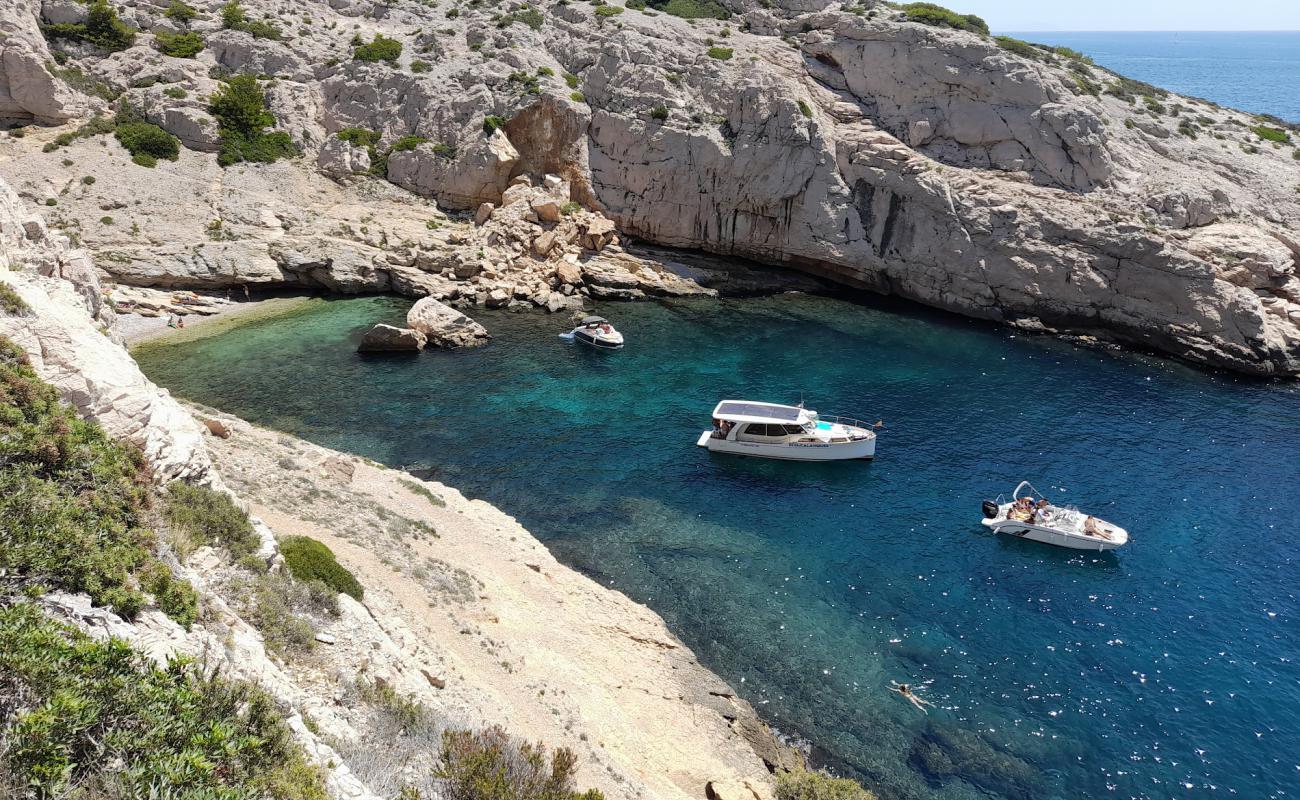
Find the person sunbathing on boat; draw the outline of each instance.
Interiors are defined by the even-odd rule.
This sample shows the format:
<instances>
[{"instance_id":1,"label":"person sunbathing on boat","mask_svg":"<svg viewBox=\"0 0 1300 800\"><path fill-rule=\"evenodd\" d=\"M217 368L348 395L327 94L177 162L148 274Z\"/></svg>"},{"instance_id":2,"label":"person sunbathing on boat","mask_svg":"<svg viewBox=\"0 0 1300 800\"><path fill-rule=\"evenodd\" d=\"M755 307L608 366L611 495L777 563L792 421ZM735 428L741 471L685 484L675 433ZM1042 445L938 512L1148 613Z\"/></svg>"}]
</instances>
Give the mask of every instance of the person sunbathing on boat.
<instances>
[{"instance_id":1,"label":"person sunbathing on boat","mask_svg":"<svg viewBox=\"0 0 1300 800\"><path fill-rule=\"evenodd\" d=\"M1098 520L1093 516L1089 515L1085 520L1083 526L1083 531L1084 535L1110 540L1112 536L1106 531L1098 526Z\"/></svg>"},{"instance_id":2,"label":"person sunbathing on boat","mask_svg":"<svg viewBox=\"0 0 1300 800\"><path fill-rule=\"evenodd\" d=\"M1045 499L1040 499L1037 504L1033 509L1032 520L1034 524L1043 525L1048 525L1052 522L1053 514L1050 508L1049 502Z\"/></svg>"},{"instance_id":3,"label":"person sunbathing on boat","mask_svg":"<svg viewBox=\"0 0 1300 800\"><path fill-rule=\"evenodd\" d=\"M1032 500L1028 498L1023 497L1017 499L1009 510L1007 515L1008 519L1025 522L1029 522L1031 518L1033 510Z\"/></svg>"},{"instance_id":4,"label":"person sunbathing on boat","mask_svg":"<svg viewBox=\"0 0 1300 800\"><path fill-rule=\"evenodd\" d=\"M933 703L925 699L920 697L912 691L908 684L904 683L901 684L891 680L891 685L890 690L899 694L905 698L921 711L928 715L927 706L934 707Z\"/></svg>"}]
</instances>

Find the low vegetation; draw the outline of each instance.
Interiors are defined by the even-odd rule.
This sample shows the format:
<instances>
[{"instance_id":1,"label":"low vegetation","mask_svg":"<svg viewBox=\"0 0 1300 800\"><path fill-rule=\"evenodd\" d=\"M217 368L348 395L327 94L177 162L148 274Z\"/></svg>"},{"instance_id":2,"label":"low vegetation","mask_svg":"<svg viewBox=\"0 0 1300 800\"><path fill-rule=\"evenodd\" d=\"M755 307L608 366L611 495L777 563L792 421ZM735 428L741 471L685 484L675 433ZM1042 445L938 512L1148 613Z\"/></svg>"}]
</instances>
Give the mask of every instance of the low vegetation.
<instances>
[{"instance_id":1,"label":"low vegetation","mask_svg":"<svg viewBox=\"0 0 1300 800\"><path fill-rule=\"evenodd\" d=\"M715 0L647 0L646 5L652 9L685 19L713 19L726 20L730 18L731 14L725 7Z\"/></svg>"},{"instance_id":2,"label":"low vegetation","mask_svg":"<svg viewBox=\"0 0 1300 800\"><path fill-rule=\"evenodd\" d=\"M187 25L196 18L197 14L196 10L191 6L181 0L172 0L164 13L167 18L182 25Z\"/></svg>"},{"instance_id":3,"label":"low vegetation","mask_svg":"<svg viewBox=\"0 0 1300 800\"><path fill-rule=\"evenodd\" d=\"M165 55L180 58L193 58L204 49L205 44L203 38L198 33L191 31L179 33L158 32L155 37L156 48Z\"/></svg>"},{"instance_id":4,"label":"low vegetation","mask_svg":"<svg viewBox=\"0 0 1300 800\"><path fill-rule=\"evenodd\" d=\"M93 0L88 6L86 23L63 23L47 25L43 29L47 37L54 39L62 38L86 42L109 52L119 51L131 47L134 42L136 31L125 24L118 18L116 10L108 4L107 0Z\"/></svg>"},{"instance_id":5,"label":"low vegetation","mask_svg":"<svg viewBox=\"0 0 1300 800\"><path fill-rule=\"evenodd\" d=\"M121 119L119 114L120 120L114 130L114 136L125 149L131 154L133 162L143 167L154 167L159 159L174 161L178 160L180 147L179 139L156 125L134 118Z\"/></svg>"},{"instance_id":6,"label":"low vegetation","mask_svg":"<svg viewBox=\"0 0 1300 800\"><path fill-rule=\"evenodd\" d=\"M254 37L272 40L279 40L283 37L280 28L268 21L250 19L238 0L231 0L221 7L222 24L224 29L246 32Z\"/></svg>"},{"instance_id":7,"label":"low vegetation","mask_svg":"<svg viewBox=\"0 0 1300 800\"><path fill-rule=\"evenodd\" d=\"M914 2L901 5L906 20L932 26L943 27L987 35L991 32L986 22L981 18L972 14L959 14L937 4L926 2Z\"/></svg>"},{"instance_id":8,"label":"low vegetation","mask_svg":"<svg viewBox=\"0 0 1300 800\"><path fill-rule=\"evenodd\" d=\"M30 311L30 307L22 297L7 283L0 282L0 312L10 316L26 316Z\"/></svg>"},{"instance_id":9,"label":"low vegetation","mask_svg":"<svg viewBox=\"0 0 1300 800\"><path fill-rule=\"evenodd\" d=\"M208 111L218 120L219 134L218 162L222 167L242 162L256 162L267 163L298 154L287 132L269 131L265 130L275 125L275 117L267 108L265 95L256 78L250 75L240 75L229 78L210 100Z\"/></svg>"},{"instance_id":10,"label":"low vegetation","mask_svg":"<svg viewBox=\"0 0 1300 800\"><path fill-rule=\"evenodd\" d=\"M505 118L497 115L488 115L484 117L483 126L484 133L491 134L506 124Z\"/></svg>"},{"instance_id":11,"label":"low vegetation","mask_svg":"<svg viewBox=\"0 0 1300 800\"><path fill-rule=\"evenodd\" d=\"M578 791L573 787L578 758L572 751L561 747L550 756L542 745L516 741L498 726L479 731L451 730L444 733L440 752L441 763L435 774L442 782L442 797L446 800L603 800L603 795L597 790Z\"/></svg>"},{"instance_id":12,"label":"low vegetation","mask_svg":"<svg viewBox=\"0 0 1300 800\"><path fill-rule=\"evenodd\" d=\"M261 542L246 513L239 509L229 495L203 486L195 486L178 481L170 484L166 489L163 507L163 517L170 528L174 548L184 556L201 546L219 547L225 550L235 562L258 553Z\"/></svg>"},{"instance_id":13,"label":"low vegetation","mask_svg":"<svg viewBox=\"0 0 1300 800\"><path fill-rule=\"evenodd\" d=\"M294 579L306 583L318 581L337 593L345 594L357 600L362 600L363 588L353 574L337 562L335 555L324 543L305 536L294 536L283 539L280 546L285 563Z\"/></svg>"},{"instance_id":14,"label":"low vegetation","mask_svg":"<svg viewBox=\"0 0 1300 800\"><path fill-rule=\"evenodd\" d=\"M159 668L119 640L97 641L44 615L33 603L0 606L0 777L0 791L13 798L176 798L326 800L321 773L306 762L277 706L266 693L244 682L231 681L180 658Z\"/></svg>"},{"instance_id":15,"label":"low vegetation","mask_svg":"<svg viewBox=\"0 0 1300 800\"><path fill-rule=\"evenodd\" d=\"M372 42L359 44L354 47L353 57L355 61L371 63L380 62L385 62L391 65L396 65L401 55L403 47L401 42L387 37L381 34L376 34Z\"/></svg>"},{"instance_id":16,"label":"low vegetation","mask_svg":"<svg viewBox=\"0 0 1300 800\"><path fill-rule=\"evenodd\" d=\"M1282 143L1290 143L1290 135L1287 131L1277 128L1264 125L1259 125L1250 129L1261 139L1269 142Z\"/></svg>"},{"instance_id":17,"label":"low vegetation","mask_svg":"<svg viewBox=\"0 0 1300 800\"><path fill-rule=\"evenodd\" d=\"M730 60L733 55L733 48L714 46L708 49L707 53L709 57L719 60Z\"/></svg>"},{"instance_id":18,"label":"low vegetation","mask_svg":"<svg viewBox=\"0 0 1300 800\"><path fill-rule=\"evenodd\" d=\"M545 19L541 12L529 5L524 6L508 14L501 16L497 21L497 28L506 28L515 23L523 24L535 31L543 27Z\"/></svg>"},{"instance_id":19,"label":"low vegetation","mask_svg":"<svg viewBox=\"0 0 1300 800\"><path fill-rule=\"evenodd\" d=\"M139 451L110 441L98 426L80 419L31 368L24 353L8 339L0 338L0 521L0 585L12 591L25 587L85 592L95 604L108 606L124 618L134 618L146 603L145 591L154 595L164 611L186 625L193 621L197 602L190 584L172 577L171 570L151 553L157 536L146 525L146 516L154 499L149 475Z\"/></svg>"},{"instance_id":20,"label":"low vegetation","mask_svg":"<svg viewBox=\"0 0 1300 800\"><path fill-rule=\"evenodd\" d=\"M779 774L777 778L776 800L875 800L875 795L867 791L854 781L848 779L836 778L821 772L799 770L794 772Z\"/></svg>"}]
</instances>

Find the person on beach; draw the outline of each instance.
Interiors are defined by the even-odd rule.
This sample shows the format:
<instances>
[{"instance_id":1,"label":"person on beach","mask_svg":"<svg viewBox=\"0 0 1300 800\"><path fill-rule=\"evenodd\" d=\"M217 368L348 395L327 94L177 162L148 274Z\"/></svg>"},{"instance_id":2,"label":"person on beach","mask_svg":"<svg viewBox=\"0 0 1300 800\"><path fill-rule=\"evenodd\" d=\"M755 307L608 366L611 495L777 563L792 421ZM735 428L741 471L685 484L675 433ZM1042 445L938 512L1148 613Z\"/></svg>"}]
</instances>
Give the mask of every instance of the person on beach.
<instances>
[{"instance_id":1,"label":"person on beach","mask_svg":"<svg viewBox=\"0 0 1300 800\"><path fill-rule=\"evenodd\" d=\"M183 316L177 315L177 323L176 327L182 329L185 327L184 318Z\"/></svg>"},{"instance_id":2,"label":"person on beach","mask_svg":"<svg viewBox=\"0 0 1300 800\"><path fill-rule=\"evenodd\" d=\"M908 684L902 682L901 684L891 680L891 685L890 690L899 694L905 698L917 708L927 715L929 714L925 706L934 707L933 703L925 699L920 697L912 691Z\"/></svg>"}]
</instances>

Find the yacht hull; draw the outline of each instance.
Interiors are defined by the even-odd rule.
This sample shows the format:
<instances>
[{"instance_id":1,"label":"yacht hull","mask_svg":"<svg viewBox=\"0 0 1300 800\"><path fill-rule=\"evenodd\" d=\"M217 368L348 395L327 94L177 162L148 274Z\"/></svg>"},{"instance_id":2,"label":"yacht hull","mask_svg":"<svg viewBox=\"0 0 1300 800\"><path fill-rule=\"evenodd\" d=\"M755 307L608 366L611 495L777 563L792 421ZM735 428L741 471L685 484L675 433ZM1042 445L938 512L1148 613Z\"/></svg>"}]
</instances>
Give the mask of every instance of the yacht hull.
<instances>
[{"instance_id":1,"label":"yacht hull","mask_svg":"<svg viewBox=\"0 0 1300 800\"><path fill-rule=\"evenodd\" d=\"M997 533L1070 549L1097 551L1114 550L1127 542L1127 534L1120 540L1107 540L1095 537L1077 535L1051 528L1015 520L984 520L983 523Z\"/></svg>"},{"instance_id":2,"label":"yacht hull","mask_svg":"<svg viewBox=\"0 0 1300 800\"><path fill-rule=\"evenodd\" d=\"M711 431L704 431L696 444L714 452L761 458L796 461L820 461L869 460L874 458L876 441L875 437L853 442L833 443L813 443L799 442L771 444L741 441L729 441L713 437Z\"/></svg>"},{"instance_id":3,"label":"yacht hull","mask_svg":"<svg viewBox=\"0 0 1300 800\"><path fill-rule=\"evenodd\" d=\"M621 337L616 340L600 335L593 335L582 329L577 329L573 331L573 337L575 340L600 349L620 349L625 345Z\"/></svg>"}]
</instances>

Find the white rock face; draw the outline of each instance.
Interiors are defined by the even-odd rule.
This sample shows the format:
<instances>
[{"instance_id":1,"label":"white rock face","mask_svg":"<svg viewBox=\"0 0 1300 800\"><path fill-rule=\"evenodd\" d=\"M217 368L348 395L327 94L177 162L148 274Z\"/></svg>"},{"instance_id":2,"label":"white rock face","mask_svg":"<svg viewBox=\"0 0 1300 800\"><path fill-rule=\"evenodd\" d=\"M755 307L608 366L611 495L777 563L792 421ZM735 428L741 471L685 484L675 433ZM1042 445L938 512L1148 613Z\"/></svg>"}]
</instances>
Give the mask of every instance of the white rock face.
<instances>
[{"instance_id":1,"label":"white rock face","mask_svg":"<svg viewBox=\"0 0 1300 800\"><path fill-rule=\"evenodd\" d=\"M341 291L399 291L471 306L502 290L509 299L549 307L551 264L578 248L601 253L623 233L644 241L788 266L834 281L1010 324L1093 333L1161 350L1193 361L1260 374L1300 373L1296 262L1248 287L1232 283L1233 264L1214 249L1187 250L1189 234L1228 221L1277 240L1300 228L1300 165L1289 146L1261 142L1248 115L1120 81L1118 76L1045 50L1014 54L987 37L904 22L900 11L874 2L859 16L822 0L777 3L728 0L745 25L628 10L611 23L581 4L536 3L541 29L494 17L491 9L369 4L342 0L247 0L251 16L314 20L283 43L215 30L215 19L195 22L210 44L196 59L160 59L146 41L104 59L70 51L71 60L198 151L216 147L204 102L222 69L262 73L277 122L306 153L299 163L214 169L211 156L189 153L149 174L123 164L116 144L89 140L56 153L39 152L53 135L0 142L13 152L0 171L36 201L58 198L60 215L95 221L108 205L131 216L149 242L82 224L81 236L103 267L124 282L170 286L301 285ZM492 236L422 228L411 200L367 177L369 153L342 147L334 134L352 126L375 131L391 183L454 209L496 208L477 220L484 229L551 174L568 189L516 218L540 229L521 240L514 215ZM0 15L20 35L3 45L29 49L45 64L36 0L23 0ZM403 43L397 64L354 62L351 39L381 33ZM568 240L564 203L573 201L613 222L618 230ZM123 13L144 29L170 25L158 3L122 0ZM30 66L17 71L41 87L25 94L19 79L0 80L10 96L61 99ZM87 191L74 186L86 166L123 179ZM22 118L58 120L66 105L32 110L8 103ZM286 222L276 230L253 224L261 204ZM728 60L708 56L727 27ZM234 222L217 237L205 228L214 218ZM75 13L59 0L46 13ZM322 187L321 174L343 182Z\"/></svg>"},{"instance_id":2,"label":"white rock face","mask_svg":"<svg viewBox=\"0 0 1300 800\"><path fill-rule=\"evenodd\" d=\"M423 349L427 339L424 334L418 331L407 328L401 328L381 323L375 325L365 333L358 347L358 352L417 352Z\"/></svg>"}]
</instances>

